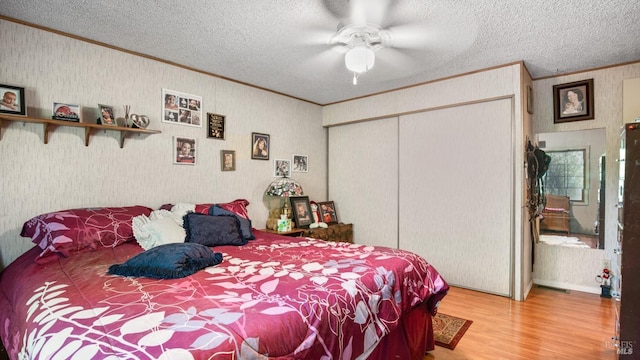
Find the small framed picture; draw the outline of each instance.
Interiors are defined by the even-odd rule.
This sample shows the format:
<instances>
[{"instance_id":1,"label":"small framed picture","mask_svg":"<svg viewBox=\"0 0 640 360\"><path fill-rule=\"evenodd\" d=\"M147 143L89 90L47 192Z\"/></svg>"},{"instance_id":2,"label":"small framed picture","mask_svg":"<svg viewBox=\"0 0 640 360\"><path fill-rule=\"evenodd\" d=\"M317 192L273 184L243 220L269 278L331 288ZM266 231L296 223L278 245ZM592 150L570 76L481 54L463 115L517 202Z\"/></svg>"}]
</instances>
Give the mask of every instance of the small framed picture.
<instances>
[{"instance_id":1,"label":"small framed picture","mask_svg":"<svg viewBox=\"0 0 640 360\"><path fill-rule=\"evenodd\" d=\"M554 123L561 123L575 121L594 119L594 100L593 79L555 85L553 87Z\"/></svg>"},{"instance_id":2,"label":"small framed picture","mask_svg":"<svg viewBox=\"0 0 640 360\"><path fill-rule=\"evenodd\" d=\"M22 116L26 116L25 93L24 88L1 84L0 85L0 113Z\"/></svg>"},{"instance_id":3,"label":"small framed picture","mask_svg":"<svg viewBox=\"0 0 640 360\"><path fill-rule=\"evenodd\" d=\"M233 150L221 150L221 163L222 165L221 170L224 171L235 171L236 169L236 164L235 151Z\"/></svg>"},{"instance_id":4,"label":"small framed picture","mask_svg":"<svg viewBox=\"0 0 640 360\"><path fill-rule=\"evenodd\" d=\"M110 126L117 126L116 120L114 116L114 112L113 107L108 105L98 104L99 112L99 124Z\"/></svg>"},{"instance_id":5,"label":"small framed picture","mask_svg":"<svg viewBox=\"0 0 640 360\"><path fill-rule=\"evenodd\" d=\"M331 224L338 223L338 219L336 209L333 201L328 201L324 202L318 202L318 207L322 221L323 223Z\"/></svg>"},{"instance_id":6,"label":"small framed picture","mask_svg":"<svg viewBox=\"0 0 640 360\"><path fill-rule=\"evenodd\" d=\"M54 102L53 105L53 114L52 119L76 122L80 122L80 106L71 104L60 103Z\"/></svg>"},{"instance_id":7,"label":"small framed picture","mask_svg":"<svg viewBox=\"0 0 640 360\"><path fill-rule=\"evenodd\" d=\"M167 89L162 89L163 108L162 109L162 120L163 122L196 127L202 127L202 112L201 108L202 104L202 98L201 96L189 94Z\"/></svg>"},{"instance_id":8,"label":"small framed picture","mask_svg":"<svg viewBox=\"0 0 640 360\"><path fill-rule=\"evenodd\" d=\"M275 159L274 162L274 177L289 177L291 174L291 161L286 159Z\"/></svg>"},{"instance_id":9,"label":"small framed picture","mask_svg":"<svg viewBox=\"0 0 640 360\"><path fill-rule=\"evenodd\" d=\"M196 138L178 137L174 137L173 145L174 153L174 164L183 164L192 165L196 164Z\"/></svg>"},{"instance_id":10,"label":"small framed picture","mask_svg":"<svg viewBox=\"0 0 640 360\"><path fill-rule=\"evenodd\" d=\"M252 133L252 154L250 158L260 160L269 160L270 135L266 134L258 133Z\"/></svg>"},{"instance_id":11,"label":"small framed picture","mask_svg":"<svg viewBox=\"0 0 640 360\"><path fill-rule=\"evenodd\" d=\"M289 197L291 205L293 217L297 228L308 228L310 224L314 222L312 214L312 210L308 196L295 196L295 197Z\"/></svg>"},{"instance_id":12,"label":"small framed picture","mask_svg":"<svg viewBox=\"0 0 640 360\"><path fill-rule=\"evenodd\" d=\"M207 118L208 138L223 140L225 139L225 116L211 113L207 113Z\"/></svg>"},{"instance_id":13,"label":"small framed picture","mask_svg":"<svg viewBox=\"0 0 640 360\"><path fill-rule=\"evenodd\" d=\"M295 172L308 172L308 156L306 155L298 155L294 154L293 157L293 164L292 171Z\"/></svg>"}]
</instances>

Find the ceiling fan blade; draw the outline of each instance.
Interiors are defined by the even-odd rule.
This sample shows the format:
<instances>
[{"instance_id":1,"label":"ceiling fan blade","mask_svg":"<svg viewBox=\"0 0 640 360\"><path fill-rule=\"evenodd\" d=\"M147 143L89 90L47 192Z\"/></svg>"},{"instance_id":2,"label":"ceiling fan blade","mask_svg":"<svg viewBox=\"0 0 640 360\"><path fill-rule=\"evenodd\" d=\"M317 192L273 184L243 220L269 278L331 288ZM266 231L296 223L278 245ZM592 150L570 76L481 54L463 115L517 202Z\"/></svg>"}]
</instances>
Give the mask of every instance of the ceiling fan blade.
<instances>
[{"instance_id":1,"label":"ceiling fan blade","mask_svg":"<svg viewBox=\"0 0 640 360\"><path fill-rule=\"evenodd\" d=\"M309 27L300 30L299 34L296 38L298 44L305 45L328 45L332 44L332 40L335 36L335 32L334 30L321 27Z\"/></svg>"},{"instance_id":2,"label":"ceiling fan blade","mask_svg":"<svg viewBox=\"0 0 640 360\"><path fill-rule=\"evenodd\" d=\"M349 9L351 24L360 25L373 24L382 25L387 15L389 8L390 0L349 0Z\"/></svg>"},{"instance_id":3,"label":"ceiling fan blade","mask_svg":"<svg viewBox=\"0 0 640 360\"><path fill-rule=\"evenodd\" d=\"M326 49L301 62L298 70L306 72L308 68L317 69L316 76L329 76L338 71L345 69L344 60L344 56L337 46L332 48ZM305 75L309 77L309 74Z\"/></svg>"},{"instance_id":4,"label":"ceiling fan blade","mask_svg":"<svg viewBox=\"0 0 640 360\"><path fill-rule=\"evenodd\" d=\"M340 21L344 21L344 20L348 19L350 13L349 10L349 0L322 0L322 4L327 11Z\"/></svg>"},{"instance_id":5,"label":"ceiling fan blade","mask_svg":"<svg viewBox=\"0 0 640 360\"><path fill-rule=\"evenodd\" d=\"M394 6L391 17L409 19L407 23L397 24L389 24L387 32L390 39L390 46L398 48L442 50L446 49L458 51L467 48L474 42L477 35L477 20L474 14L462 4L452 4L448 2L433 2L428 4L414 0L401 0L403 6ZM418 7L422 7L418 12Z\"/></svg>"},{"instance_id":6,"label":"ceiling fan blade","mask_svg":"<svg viewBox=\"0 0 640 360\"><path fill-rule=\"evenodd\" d=\"M477 28L474 21L470 21L464 24L459 24L459 21L439 22L433 20L390 27L386 32L388 36L388 46L399 48L413 49L448 50L458 51L467 48L472 45L476 38L477 34Z\"/></svg>"}]
</instances>

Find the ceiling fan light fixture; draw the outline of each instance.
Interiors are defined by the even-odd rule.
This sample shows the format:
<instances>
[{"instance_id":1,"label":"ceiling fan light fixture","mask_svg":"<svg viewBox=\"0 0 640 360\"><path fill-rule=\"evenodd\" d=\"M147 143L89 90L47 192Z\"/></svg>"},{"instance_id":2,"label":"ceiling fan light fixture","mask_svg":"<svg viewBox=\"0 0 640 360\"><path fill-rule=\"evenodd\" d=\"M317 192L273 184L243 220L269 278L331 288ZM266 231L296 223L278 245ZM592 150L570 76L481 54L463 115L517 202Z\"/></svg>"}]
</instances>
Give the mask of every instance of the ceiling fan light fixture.
<instances>
[{"instance_id":1,"label":"ceiling fan light fixture","mask_svg":"<svg viewBox=\"0 0 640 360\"><path fill-rule=\"evenodd\" d=\"M364 45L355 46L348 51L345 56L345 64L348 70L355 73L363 73L368 71L372 69L375 63L375 54L373 50L368 47Z\"/></svg>"}]
</instances>

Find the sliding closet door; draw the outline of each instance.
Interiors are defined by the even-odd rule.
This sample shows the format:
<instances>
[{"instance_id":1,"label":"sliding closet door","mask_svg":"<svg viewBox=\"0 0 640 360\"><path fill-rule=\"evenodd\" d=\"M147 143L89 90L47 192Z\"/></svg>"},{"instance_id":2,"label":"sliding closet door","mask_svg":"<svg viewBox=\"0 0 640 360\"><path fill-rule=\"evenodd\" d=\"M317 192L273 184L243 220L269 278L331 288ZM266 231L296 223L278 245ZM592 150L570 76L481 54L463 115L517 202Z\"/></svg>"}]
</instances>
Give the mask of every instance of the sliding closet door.
<instances>
[{"instance_id":1,"label":"sliding closet door","mask_svg":"<svg viewBox=\"0 0 640 360\"><path fill-rule=\"evenodd\" d=\"M410 250L421 255L436 267L446 280L452 284L506 296L510 295L512 250L513 198L512 99L502 99L493 101L425 112L401 117L399 123L399 248Z\"/></svg>"},{"instance_id":2,"label":"sliding closet door","mask_svg":"<svg viewBox=\"0 0 640 360\"><path fill-rule=\"evenodd\" d=\"M329 128L329 199L335 202L340 222L353 223L354 233L354 242L363 244L387 246L397 248L397 218L398 204L397 199L398 179L397 174L398 162L398 118L392 118L338 126Z\"/></svg>"}]
</instances>

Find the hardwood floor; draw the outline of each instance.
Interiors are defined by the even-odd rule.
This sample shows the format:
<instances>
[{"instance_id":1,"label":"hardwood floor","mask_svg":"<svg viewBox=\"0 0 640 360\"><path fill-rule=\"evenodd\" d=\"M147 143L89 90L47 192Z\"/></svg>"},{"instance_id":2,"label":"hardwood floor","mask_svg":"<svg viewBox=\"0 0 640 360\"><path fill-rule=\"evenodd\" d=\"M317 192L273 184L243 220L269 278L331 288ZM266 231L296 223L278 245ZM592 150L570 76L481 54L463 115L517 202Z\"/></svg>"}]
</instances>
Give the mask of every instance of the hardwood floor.
<instances>
[{"instance_id":1,"label":"hardwood floor","mask_svg":"<svg viewBox=\"0 0 640 360\"><path fill-rule=\"evenodd\" d=\"M616 351L609 341L615 332L615 315L614 300L602 298L597 295L573 291L569 293L541 287L534 286L525 302L514 301L504 297L453 287L439 305L439 312L472 320L472 324L453 351L437 346L435 350L427 354L423 360L460 360L464 359L477 360L495 360L499 359L512 360L554 359L563 360L585 360L616 359Z\"/></svg>"}]
</instances>

